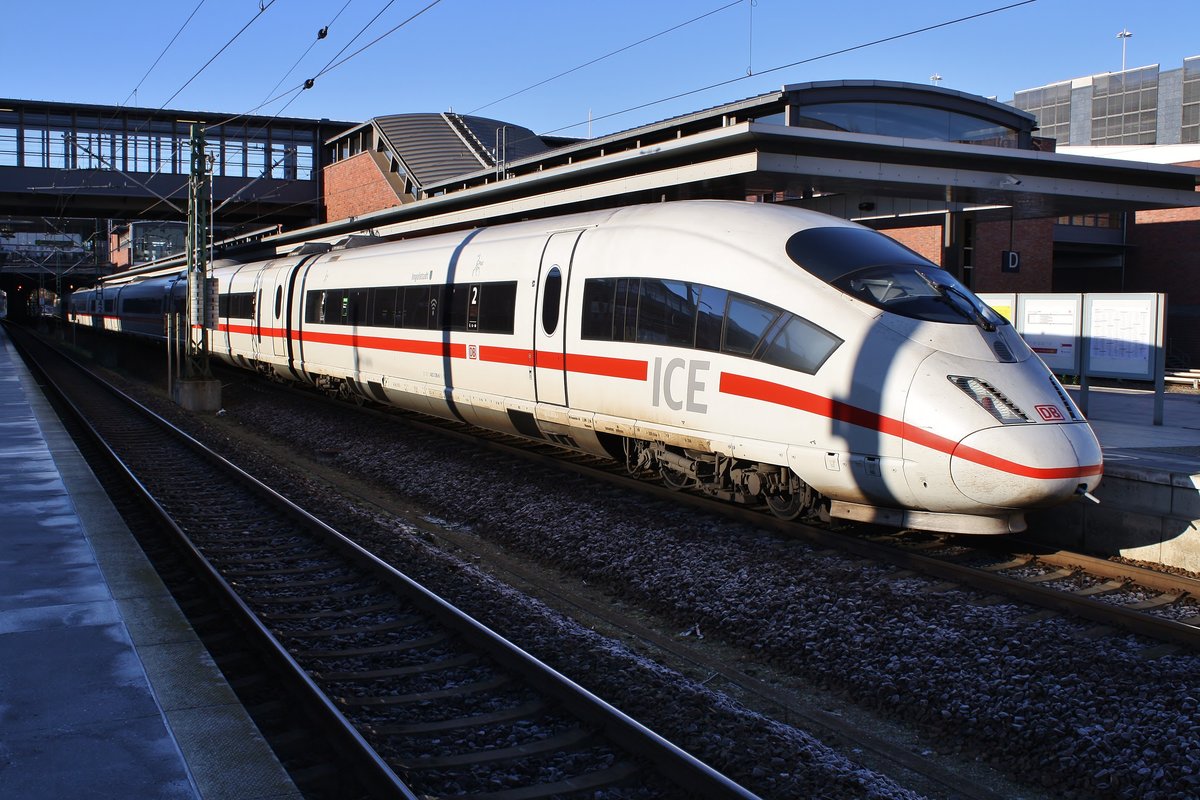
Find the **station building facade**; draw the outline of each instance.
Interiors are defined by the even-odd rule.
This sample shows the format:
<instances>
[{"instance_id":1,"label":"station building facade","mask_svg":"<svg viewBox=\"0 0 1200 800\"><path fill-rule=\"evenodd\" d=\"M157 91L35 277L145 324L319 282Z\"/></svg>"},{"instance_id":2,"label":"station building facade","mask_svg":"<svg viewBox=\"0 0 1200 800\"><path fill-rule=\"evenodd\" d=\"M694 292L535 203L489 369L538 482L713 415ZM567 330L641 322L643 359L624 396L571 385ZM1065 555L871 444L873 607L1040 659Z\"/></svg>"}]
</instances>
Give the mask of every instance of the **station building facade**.
<instances>
[{"instance_id":1,"label":"station building facade","mask_svg":"<svg viewBox=\"0 0 1200 800\"><path fill-rule=\"evenodd\" d=\"M302 242L366 232L381 236L405 236L628 204L706 198L786 203L852 219L896 237L980 291L1170 290L1172 315L1200 305L1194 270L1164 236L1139 248L1135 238L1138 224L1171 224L1182 240L1197 241L1189 225L1198 205L1195 173L1159 163L1072 157L1041 129L1035 112L942 87L883 81L830 81L801 84L593 139L545 137L514 123L451 113L390 115L358 124L269 119L232 130L224 122L208 140L218 205L242 213L238 222L271 226L251 243L281 253ZM28 103L0 115L0 190L9 188L14 204L30 202L17 188L55 184L55 168L82 179L65 195L69 204L119 220L129 206L163 211L183 173L185 123L205 115L162 112L158 127L144 125L142 110L109 110ZM112 252L169 239L158 226L114 230ZM147 172L149 179L118 184L111 177L117 174ZM1012 252L1020 254L1020 270L1000 269ZM1192 85L1180 70L1179 97ZM62 193L46 197L64 209Z\"/></svg>"},{"instance_id":2,"label":"station building facade","mask_svg":"<svg viewBox=\"0 0 1200 800\"><path fill-rule=\"evenodd\" d=\"M1185 360L1193 342L1200 361L1200 331L1193 333L1187 321L1192 306L1200 310L1200 290L1192 287L1195 270L1171 253L1174 239L1200 241L1187 225L1197 209L1138 210L1132 205L1106 206L1080 187L1074 197L1050 198L1008 172L1026 170L1035 154L1072 153L1046 134L1033 111L944 88L884 81L837 81L785 86L781 90L595 139L550 142L517 125L479 118L421 114L381 117L326 141L326 215L329 223L427 199L488 190L507 197L501 183L536 182L552 174L580 171L571 184L579 192L588 180L595 187L634 175L617 171L620 158L728 131L739 123L781 126L806 138L788 144L795 161L787 174L767 174L759 170L731 177L680 168L669 191L625 191L615 198L598 190L591 206L563 203L553 214L610 204L704 197L721 197L793 204L852 219L885 232L955 273L968 285L981 292L1169 291L1176 348ZM958 178L948 174L952 158L965 169L986 172L975 186L953 185ZM1158 102L1142 88L1128 89L1141 108ZM889 175L862 167L878 159L887 159ZM1020 269L1007 271L999 266L1016 252ZM920 164L925 186L903 173ZM712 159L730 155L713 144ZM1179 97L1183 98L1183 70L1178 70ZM1165 236L1161 224L1173 225Z\"/></svg>"},{"instance_id":3,"label":"station building facade","mask_svg":"<svg viewBox=\"0 0 1200 800\"><path fill-rule=\"evenodd\" d=\"M1119 71L1072 78L1016 92L1010 104L1037 116L1040 136L1054 138L1058 153L1200 168L1200 55L1186 58L1179 67L1156 64ZM1200 208L1178 208L1066 216L1054 220L1053 255L1055 270L1054 291L1151 291L1168 293L1169 318L1169 354L1181 367L1200 365Z\"/></svg>"}]
</instances>

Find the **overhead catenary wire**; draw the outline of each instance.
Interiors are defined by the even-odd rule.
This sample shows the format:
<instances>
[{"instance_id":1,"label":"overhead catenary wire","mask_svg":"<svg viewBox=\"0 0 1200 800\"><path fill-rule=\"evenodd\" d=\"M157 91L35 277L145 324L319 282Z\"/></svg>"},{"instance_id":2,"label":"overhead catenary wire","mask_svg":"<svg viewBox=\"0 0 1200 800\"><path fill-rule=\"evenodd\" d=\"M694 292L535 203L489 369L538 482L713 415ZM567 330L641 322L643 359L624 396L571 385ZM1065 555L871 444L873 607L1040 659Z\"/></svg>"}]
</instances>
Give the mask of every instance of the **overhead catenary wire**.
<instances>
[{"instance_id":1,"label":"overhead catenary wire","mask_svg":"<svg viewBox=\"0 0 1200 800\"><path fill-rule=\"evenodd\" d=\"M319 41L321 41L327 37L329 30L348 7L354 0L347 0L330 21L319 30L316 36L303 53L299 56L295 62L272 88L267 93L267 97L270 98L279 87L296 69L299 65L308 55Z\"/></svg>"},{"instance_id":2,"label":"overhead catenary wire","mask_svg":"<svg viewBox=\"0 0 1200 800\"><path fill-rule=\"evenodd\" d=\"M343 65L410 23L440 3L442 0L434 0L404 20L365 45L339 61L335 60L349 47L349 43L317 73L300 84L296 85L248 110L221 121L210 127L216 127L227 124L254 113L266 106L292 94L297 95L303 91L313 88L317 79ZM372 24L385 9L395 1L389 0L386 6L372 19ZM360 36L371 23L368 23L356 36L351 39L351 43Z\"/></svg>"},{"instance_id":3,"label":"overhead catenary wire","mask_svg":"<svg viewBox=\"0 0 1200 800\"><path fill-rule=\"evenodd\" d=\"M544 132L543 135L555 133L616 116L725 86L756 77L856 51L969 21L1034 3L1038 0L1021 0L1006 5L863 43L843 48L785 64L758 71L752 75L748 74L640 104L599 116L591 116L588 120L577 122Z\"/></svg>"},{"instance_id":4,"label":"overhead catenary wire","mask_svg":"<svg viewBox=\"0 0 1200 800\"><path fill-rule=\"evenodd\" d=\"M136 97L137 91L156 68L168 51L172 47L207 0L199 0L196 6L180 26L167 44L128 95L123 102L117 105L112 114L108 116L107 122L112 122L117 118L120 109L124 108L131 98ZM111 168L137 183L160 199L154 205L165 202L179 210L170 200L156 192L147 185L128 175L100 155L93 152L89 148L81 144L76 140L74 145ZM83 186L74 190L60 201L63 206L73 198ZM105 123L101 122L99 129L100 133L105 130ZM132 132L136 134L142 129L140 127ZM153 174L158 174L161 168Z\"/></svg>"},{"instance_id":5,"label":"overhead catenary wire","mask_svg":"<svg viewBox=\"0 0 1200 800\"><path fill-rule=\"evenodd\" d=\"M329 60L324 68L310 79L276 97L266 101L253 109L231 117L209 126L210 130L229 124L289 94L294 95L271 119L277 118L282 111L304 91L313 87L316 79L351 60L415 20L442 1L434 0L396 25L341 60L337 60L396 0L389 0L371 20L334 56ZM220 205L223 207L233 201L232 196ZM270 119L264 125L269 124Z\"/></svg>"},{"instance_id":6,"label":"overhead catenary wire","mask_svg":"<svg viewBox=\"0 0 1200 800\"><path fill-rule=\"evenodd\" d=\"M126 98L118 107L123 107L129 102L130 98L136 97L137 91L158 65L162 59L174 44L207 0L200 0L195 7L182 24Z\"/></svg>"},{"instance_id":7,"label":"overhead catenary wire","mask_svg":"<svg viewBox=\"0 0 1200 800\"><path fill-rule=\"evenodd\" d=\"M158 110L162 110L209 66L276 2L276 0L260 0L258 11L212 56L178 89L165 101L160 105ZM135 180L140 185L147 189L158 198L151 206L141 212L143 214L164 202L179 210L177 206L166 197L150 189L147 185ZM205 1L201 0L172 40L172 44L175 41ZM150 119L146 119L143 123L131 132L136 135L150 124ZM180 141L172 152L172 156L178 154L182 148L184 142ZM163 167L161 161L159 167L152 173L151 177L162 172ZM158 63L167 48L163 52L152 66L151 71ZM102 164L107 160L101 158ZM143 82L146 76L142 77Z\"/></svg>"},{"instance_id":8,"label":"overhead catenary wire","mask_svg":"<svg viewBox=\"0 0 1200 800\"><path fill-rule=\"evenodd\" d=\"M735 0L724 5L681 23L595 58L495 100L478 107L465 113L472 114L544 85L553 81L668 34L744 2L753 4L754 0Z\"/></svg>"},{"instance_id":9,"label":"overhead catenary wire","mask_svg":"<svg viewBox=\"0 0 1200 800\"><path fill-rule=\"evenodd\" d=\"M201 74L256 21L268 10L274 5L277 0L261 0L258 11L211 57L160 106L160 110L164 108Z\"/></svg>"}]
</instances>

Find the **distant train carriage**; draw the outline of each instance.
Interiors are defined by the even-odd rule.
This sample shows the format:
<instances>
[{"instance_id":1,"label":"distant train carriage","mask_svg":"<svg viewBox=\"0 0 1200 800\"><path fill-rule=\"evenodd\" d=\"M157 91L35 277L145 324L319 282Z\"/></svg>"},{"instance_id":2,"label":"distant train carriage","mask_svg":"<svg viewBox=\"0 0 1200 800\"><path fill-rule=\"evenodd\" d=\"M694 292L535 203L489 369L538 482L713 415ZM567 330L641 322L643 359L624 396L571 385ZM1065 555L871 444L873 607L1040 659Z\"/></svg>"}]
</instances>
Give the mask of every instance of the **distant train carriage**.
<instances>
[{"instance_id":1,"label":"distant train carriage","mask_svg":"<svg viewBox=\"0 0 1200 800\"><path fill-rule=\"evenodd\" d=\"M992 533L1023 529L1025 510L1065 501L1096 487L1103 469L1097 438L1056 380L1012 328L950 274L881 234L848 222L795 208L724 201L695 201L630 207L357 247L310 245L266 262L218 266L219 320L209 340L213 353L230 363L346 396L362 397L622 460L634 471L655 470L667 483L742 502L764 503L783 518L824 511L834 516L924 529ZM124 332L152 333L154 304L180 290L181 275L129 283L119 289L115 320Z\"/></svg>"}]
</instances>

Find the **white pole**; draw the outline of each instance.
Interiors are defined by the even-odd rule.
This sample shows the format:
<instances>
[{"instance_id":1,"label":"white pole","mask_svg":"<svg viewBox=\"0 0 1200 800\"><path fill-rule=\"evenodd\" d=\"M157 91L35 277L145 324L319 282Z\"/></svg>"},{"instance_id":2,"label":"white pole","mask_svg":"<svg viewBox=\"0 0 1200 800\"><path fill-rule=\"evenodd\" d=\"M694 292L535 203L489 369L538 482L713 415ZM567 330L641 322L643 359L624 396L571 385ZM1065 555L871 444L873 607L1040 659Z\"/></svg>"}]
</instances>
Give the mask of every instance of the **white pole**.
<instances>
[{"instance_id":1,"label":"white pole","mask_svg":"<svg viewBox=\"0 0 1200 800\"><path fill-rule=\"evenodd\" d=\"M1121 71L1124 72L1126 68L1126 45L1127 41L1133 34L1126 29L1124 29L1115 36L1120 39L1122 43L1122 54Z\"/></svg>"}]
</instances>

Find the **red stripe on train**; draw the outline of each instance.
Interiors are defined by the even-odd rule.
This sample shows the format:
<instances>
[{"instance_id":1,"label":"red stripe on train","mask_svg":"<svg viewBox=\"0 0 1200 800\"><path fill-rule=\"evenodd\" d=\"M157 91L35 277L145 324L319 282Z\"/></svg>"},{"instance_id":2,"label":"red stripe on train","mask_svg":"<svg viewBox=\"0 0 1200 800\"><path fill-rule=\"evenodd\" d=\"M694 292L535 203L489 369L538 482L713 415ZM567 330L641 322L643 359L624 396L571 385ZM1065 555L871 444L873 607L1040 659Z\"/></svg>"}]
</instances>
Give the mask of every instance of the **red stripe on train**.
<instances>
[{"instance_id":1,"label":"red stripe on train","mask_svg":"<svg viewBox=\"0 0 1200 800\"><path fill-rule=\"evenodd\" d=\"M1079 478L1102 473L1100 464L1055 468L1042 468L1021 464L966 446L895 419L809 392L751 377L722 372L718 389L723 393L771 403L792 408L900 438L910 442L994 469L1022 477L1037 479Z\"/></svg>"}]
</instances>

